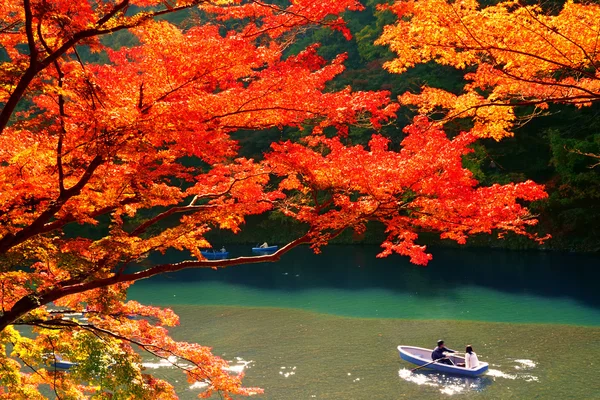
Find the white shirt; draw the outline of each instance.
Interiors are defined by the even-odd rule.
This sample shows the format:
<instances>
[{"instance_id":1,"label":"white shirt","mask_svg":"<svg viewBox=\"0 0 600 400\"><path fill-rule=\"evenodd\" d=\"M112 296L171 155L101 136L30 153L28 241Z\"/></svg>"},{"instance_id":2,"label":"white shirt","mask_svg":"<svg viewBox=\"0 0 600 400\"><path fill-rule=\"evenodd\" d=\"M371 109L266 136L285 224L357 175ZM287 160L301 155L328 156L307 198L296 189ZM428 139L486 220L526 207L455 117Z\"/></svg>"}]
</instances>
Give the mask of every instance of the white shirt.
<instances>
[{"instance_id":1,"label":"white shirt","mask_svg":"<svg viewBox=\"0 0 600 400\"><path fill-rule=\"evenodd\" d=\"M465 367L469 369L473 369L478 367L479 362L477 356L475 352L471 352L473 353L466 353L465 356Z\"/></svg>"}]
</instances>

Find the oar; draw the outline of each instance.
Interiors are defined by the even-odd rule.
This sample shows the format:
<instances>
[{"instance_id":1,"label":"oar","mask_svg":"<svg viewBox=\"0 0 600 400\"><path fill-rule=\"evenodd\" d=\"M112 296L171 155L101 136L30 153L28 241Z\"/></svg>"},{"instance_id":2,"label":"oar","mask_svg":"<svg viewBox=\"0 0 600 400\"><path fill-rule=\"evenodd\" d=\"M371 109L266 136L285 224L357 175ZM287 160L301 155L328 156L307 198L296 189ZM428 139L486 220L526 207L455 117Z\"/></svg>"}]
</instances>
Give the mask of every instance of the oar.
<instances>
[{"instance_id":1,"label":"oar","mask_svg":"<svg viewBox=\"0 0 600 400\"><path fill-rule=\"evenodd\" d=\"M413 372L421 368L425 367L438 361L444 359L448 357L444 357L432 361L420 366L410 370Z\"/></svg>"}]
</instances>

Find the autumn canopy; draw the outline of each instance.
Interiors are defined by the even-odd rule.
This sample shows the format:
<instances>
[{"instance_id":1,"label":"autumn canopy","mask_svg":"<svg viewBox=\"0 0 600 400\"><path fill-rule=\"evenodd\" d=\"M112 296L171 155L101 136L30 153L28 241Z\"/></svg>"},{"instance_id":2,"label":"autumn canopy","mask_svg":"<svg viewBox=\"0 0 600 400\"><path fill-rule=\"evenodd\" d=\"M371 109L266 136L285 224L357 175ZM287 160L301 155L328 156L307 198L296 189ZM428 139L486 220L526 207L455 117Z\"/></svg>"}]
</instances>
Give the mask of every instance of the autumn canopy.
<instances>
[{"instance_id":1,"label":"autumn canopy","mask_svg":"<svg viewBox=\"0 0 600 400\"><path fill-rule=\"evenodd\" d=\"M388 45L398 56L384 66L390 71L400 73L415 65L432 61L467 71L465 78L468 83L459 95L435 88L425 86L419 94L407 93L399 98L402 104L417 106L421 113L428 114L439 108L446 111L443 122L457 118L472 118L474 122L471 132L479 137L491 137L497 140L512 135L512 128L535 115L543 114L550 104L557 103L584 107L600 100L600 54L598 50L600 33L599 19L600 4L567 1L559 8L559 2L542 2L536 5L526 5L525 1L514 0L501 2L485 8L476 0L426 0L398 0L390 9L397 15L398 23L387 27L378 43ZM515 107L529 106L527 113L515 114Z\"/></svg>"},{"instance_id":2,"label":"autumn canopy","mask_svg":"<svg viewBox=\"0 0 600 400\"><path fill-rule=\"evenodd\" d=\"M226 372L226 363L201 345L173 341L165 327L179 323L173 312L126 301L127 287L137 280L186 268L215 268L275 260L298 244L310 244L317 250L348 228L362 232L370 220L386 227L381 256L399 253L422 265L432 257L416 242L420 231L432 231L463 244L473 233L530 235L526 229L537 222L523 204L546 197L543 188L530 181L481 188L461 160L479 135L504 136L512 120L510 106L500 115L470 113L480 125L450 138L424 115L405 128L405 138L399 147L375 132L367 146L353 145L345 137L350 124L368 124L375 130L394 119L398 106L387 92L330 91L326 84L343 71L344 54L328 61L319 56L317 43L293 55L286 52L293 40L305 30L318 24L351 36L339 14L362 7L356 0L296 0L289 2L175 0L169 1L137 0L0 0L0 106L0 366L0 398L40 399L39 385L48 385L61 398L106 397L108 392L120 398L153 399L177 398L171 385L140 370L140 349L164 358L175 355L193 365L185 371L190 382L204 382L208 389L203 393L250 394L261 390L242 386L241 377ZM211 246L205 235L212 229L241 230L248 215L276 212L305 224L306 232L271 256L206 261L199 250ZM422 52L395 39L414 40L402 23L386 31L382 40L400 54L388 67L399 72L412 64L434 58L449 63L476 63L477 43L465 43L462 52ZM296 126L305 134L301 141L275 143L260 160L242 158L232 133ZM473 111L484 101L511 101L506 84L498 81L492 99L474 95L483 75L496 73L482 64L461 106ZM149 255L169 249L188 251L189 261L130 268ZM411 13L415 25L425 3L438 7L432 2L399 2L394 9L398 14ZM46 361L58 355L79 364L69 375L53 370ZM585 105L587 92L597 90L582 80L566 101ZM188 9L194 12L185 26L176 26L159 17ZM108 47L105 37L117 33L131 34L132 45L119 48ZM521 59L500 59L505 52L490 50L507 71L523 67ZM424 112L435 105L462 110L441 97L419 103ZM65 318L58 310L85 311L87 323ZM528 98L543 107L542 82ZM32 326L34 334L25 335L22 325ZM495 24L493 13L485 21ZM585 70L584 57L577 63Z\"/></svg>"}]
</instances>

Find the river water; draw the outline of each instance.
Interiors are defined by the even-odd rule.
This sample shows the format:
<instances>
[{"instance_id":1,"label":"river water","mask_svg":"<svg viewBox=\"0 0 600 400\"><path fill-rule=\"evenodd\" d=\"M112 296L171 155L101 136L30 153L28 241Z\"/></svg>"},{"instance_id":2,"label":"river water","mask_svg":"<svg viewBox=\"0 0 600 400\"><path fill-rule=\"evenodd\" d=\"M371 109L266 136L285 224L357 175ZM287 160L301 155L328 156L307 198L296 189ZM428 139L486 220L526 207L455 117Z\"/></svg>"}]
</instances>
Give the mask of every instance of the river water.
<instances>
[{"instance_id":1,"label":"river water","mask_svg":"<svg viewBox=\"0 0 600 400\"><path fill-rule=\"evenodd\" d=\"M235 370L245 370L245 385L262 387L266 392L255 399L438 399L443 398L492 399L600 399L600 385L596 370L600 365L600 256L588 255L460 249L433 249L434 259L427 267L414 266L402 257L375 258L379 248L373 246L329 246L318 256L306 248L294 249L278 263L237 266L222 270L188 270L139 282L131 288L129 297L144 303L171 307L181 316L181 325L171 330L175 338L212 346L214 353L230 361ZM401 344L432 348L440 337L450 347L462 351L466 344L472 344L480 359L490 363L489 373L478 379L460 378L422 370L410 373L412 366L399 358L396 347ZM175 384L181 399L194 399L202 387L191 387L175 369L157 360L147 359L146 367ZM248 255L251 249L244 247L230 247L230 256ZM182 256L174 253L152 262L177 261Z\"/></svg>"}]
</instances>

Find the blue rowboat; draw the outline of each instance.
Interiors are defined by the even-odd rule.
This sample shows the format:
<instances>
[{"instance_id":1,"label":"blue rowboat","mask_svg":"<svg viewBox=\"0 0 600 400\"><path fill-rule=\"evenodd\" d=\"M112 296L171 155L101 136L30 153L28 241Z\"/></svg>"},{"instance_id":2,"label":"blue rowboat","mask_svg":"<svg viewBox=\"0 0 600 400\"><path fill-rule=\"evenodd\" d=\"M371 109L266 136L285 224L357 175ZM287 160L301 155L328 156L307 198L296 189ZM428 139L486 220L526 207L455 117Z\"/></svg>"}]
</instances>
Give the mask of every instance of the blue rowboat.
<instances>
[{"instance_id":1,"label":"blue rowboat","mask_svg":"<svg viewBox=\"0 0 600 400\"><path fill-rule=\"evenodd\" d=\"M57 354L53 355L50 353L51 354L47 354L43 357L48 361L46 361L51 368L58 370L67 370L74 366L78 365L78 363L73 362L65 360L59 355Z\"/></svg>"},{"instance_id":2,"label":"blue rowboat","mask_svg":"<svg viewBox=\"0 0 600 400\"><path fill-rule=\"evenodd\" d=\"M208 260L218 260L227 259L229 255L229 252L225 251L205 250L201 250L201 254Z\"/></svg>"},{"instance_id":3,"label":"blue rowboat","mask_svg":"<svg viewBox=\"0 0 600 400\"><path fill-rule=\"evenodd\" d=\"M64 360L60 361L56 361L55 363L50 363L51 367L58 369L69 369L74 366L78 364L76 363Z\"/></svg>"},{"instance_id":4,"label":"blue rowboat","mask_svg":"<svg viewBox=\"0 0 600 400\"><path fill-rule=\"evenodd\" d=\"M273 246L261 247L252 247L252 252L253 254L262 255L266 255L271 254L278 250L278 246L276 245L271 245Z\"/></svg>"},{"instance_id":5,"label":"blue rowboat","mask_svg":"<svg viewBox=\"0 0 600 400\"><path fill-rule=\"evenodd\" d=\"M462 362L463 366L465 361L464 357L452 354L448 358L454 365L442 364L438 362L431 362L433 361L431 357L432 350L429 349L411 346L398 346L400 357L404 360L425 368L431 369L450 374L454 374L473 377L478 376L484 373L488 370L489 364L485 362L479 362L479 365L475 368L468 369L464 367L455 365Z\"/></svg>"}]
</instances>

